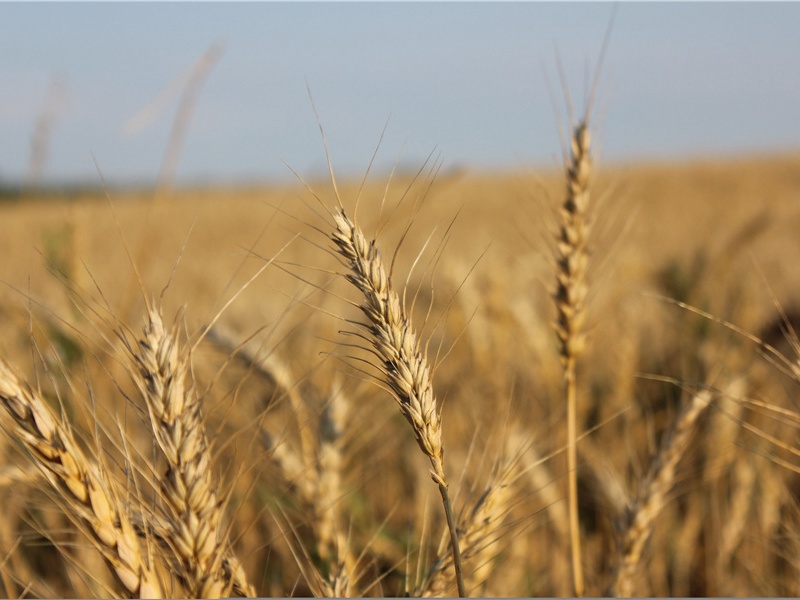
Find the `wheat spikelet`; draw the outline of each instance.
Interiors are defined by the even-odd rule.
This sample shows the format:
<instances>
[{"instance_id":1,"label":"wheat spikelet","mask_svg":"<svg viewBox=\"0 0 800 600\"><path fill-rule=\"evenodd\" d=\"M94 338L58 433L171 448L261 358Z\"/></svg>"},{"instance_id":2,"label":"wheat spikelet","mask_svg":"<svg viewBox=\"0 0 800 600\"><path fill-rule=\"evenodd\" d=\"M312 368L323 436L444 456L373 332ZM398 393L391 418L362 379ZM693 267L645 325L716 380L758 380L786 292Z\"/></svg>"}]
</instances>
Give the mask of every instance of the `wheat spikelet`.
<instances>
[{"instance_id":1,"label":"wheat spikelet","mask_svg":"<svg viewBox=\"0 0 800 600\"><path fill-rule=\"evenodd\" d=\"M420 448L433 464L432 477L437 484L446 485L443 467L443 452L441 432L441 416L433 394L429 368L419 342L397 294L392 288L375 243L369 241L343 211L339 210L334 216L337 228L332 237L351 270L346 278L364 294L367 302L360 307L370 321L369 330L372 335L372 343L383 361L382 370L403 414L411 425Z\"/></svg>"},{"instance_id":2,"label":"wheat spikelet","mask_svg":"<svg viewBox=\"0 0 800 600\"><path fill-rule=\"evenodd\" d=\"M194 389L187 387L188 353L182 351L175 332L166 332L159 310L151 307L148 312L148 322L144 329L144 339L139 341L138 352L132 354L136 371L135 380L146 402L155 439L166 460L166 472L160 481L160 488L172 521L172 533L169 542L182 567L181 575L191 597L204 598L220 597L230 592L232 587L249 596L255 595L251 586L243 578L243 571L227 555L227 546L220 541L221 502L218 498L211 468L211 455L202 420L200 400Z\"/></svg>"},{"instance_id":3,"label":"wheat spikelet","mask_svg":"<svg viewBox=\"0 0 800 600\"><path fill-rule=\"evenodd\" d=\"M162 585L153 567L143 555L135 529L124 509L120 506L101 466L87 459L75 440L68 426L57 418L38 393L19 380L6 364L0 360L0 422L10 435L21 443L53 488L66 513L85 530L93 544L101 553L130 597L154 598L163 596Z\"/></svg>"},{"instance_id":4,"label":"wheat spikelet","mask_svg":"<svg viewBox=\"0 0 800 600\"><path fill-rule=\"evenodd\" d=\"M344 428L348 420L349 402L341 389L333 393L317 418L317 427L311 427L315 399L320 395L315 389L302 394L290 367L274 352L262 357L249 343L238 344L232 334L220 326L209 329L208 340L240 359L268 380L275 389L274 396L288 397L292 411L300 427L300 451L295 451L284 439L277 442L267 428L262 426L262 440L279 472L279 477L299 499L305 516L314 515L306 523L313 531L317 554L327 567L320 572L316 569L306 569L315 586L314 590L324 596L343 597L352 595L355 581L354 572L356 562L343 529L341 510L341 472L344 450Z\"/></svg>"},{"instance_id":5,"label":"wheat spikelet","mask_svg":"<svg viewBox=\"0 0 800 600\"><path fill-rule=\"evenodd\" d=\"M590 135L586 123L582 122L574 130L571 140L571 152L567 167L567 185L566 196L561 208L561 223L557 243L557 258L556 289L554 296L557 311L556 332L559 342L559 351L565 367L571 366L574 375L574 362L585 348L585 335L582 330L585 319L585 309L587 293L586 274L588 260L587 243L590 227L586 217L590 198L589 181L591 172L590 147Z\"/></svg>"},{"instance_id":6,"label":"wheat spikelet","mask_svg":"<svg viewBox=\"0 0 800 600\"><path fill-rule=\"evenodd\" d=\"M397 293L393 288L374 240L369 242L354 222L349 219L342 208L337 208L333 214L336 230L330 235L350 270L346 277L364 296L365 302L360 306L370 323L366 326L371 336L371 342L382 363L381 371L400 408L401 412L410 424L420 448L432 464L431 476L439 488L450 529L451 547L460 597L465 595L459 547L444 468L444 451L442 441L440 410L433 393L430 369L425 354Z\"/></svg>"}]
</instances>

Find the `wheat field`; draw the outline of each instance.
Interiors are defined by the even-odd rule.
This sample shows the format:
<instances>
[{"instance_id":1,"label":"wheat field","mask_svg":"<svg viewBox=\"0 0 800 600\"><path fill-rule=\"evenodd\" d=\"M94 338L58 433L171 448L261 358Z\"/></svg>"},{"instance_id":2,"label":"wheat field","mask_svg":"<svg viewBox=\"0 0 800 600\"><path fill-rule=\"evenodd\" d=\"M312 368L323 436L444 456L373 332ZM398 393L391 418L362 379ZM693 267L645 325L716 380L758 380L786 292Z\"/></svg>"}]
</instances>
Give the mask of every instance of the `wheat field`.
<instances>
[{"instance_id":1,"label":"wheat field","mask_svg":"<svg viewBox=\"0 0 800 600\"><path fill-rule=\"evenodd\" d=\"M605 165L601 154L588 163L589 133L578 128L563 168L492 173L448 172L427 163L417 173L371 174L362 181L323 179L278 187L182 188L165 195L146 190L55 192L3 200L0 275L0 409L1 589L7 597L432 596L640 596L779 596L800 594L798 343L793 327L799 323L800 156L784 155L633 165Z\"/></svg>"}]
</instances>

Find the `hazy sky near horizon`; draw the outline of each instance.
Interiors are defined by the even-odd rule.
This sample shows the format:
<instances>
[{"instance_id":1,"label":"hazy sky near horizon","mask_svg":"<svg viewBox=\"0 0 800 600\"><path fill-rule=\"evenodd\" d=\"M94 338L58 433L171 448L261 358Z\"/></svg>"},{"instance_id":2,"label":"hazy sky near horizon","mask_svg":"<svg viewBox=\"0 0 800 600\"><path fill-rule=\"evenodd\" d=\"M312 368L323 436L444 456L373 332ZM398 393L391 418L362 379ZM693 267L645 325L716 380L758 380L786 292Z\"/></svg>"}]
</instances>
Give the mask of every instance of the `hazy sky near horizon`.
<instances>
[{"instance_id":1,"label":"hazy sky near horizon","mask_svg":"<svg viewBox=\"0 0 800 600\"><path fill-rule=\"evenodd\" d=\"M198 96L178 166L178 179L183 182L262 180L292 177L287 164L304 176L317 176L325 167L325 154L306 85L317 107L337 173L349 175L364 172L387 120L389 125L379 153L378 169L418 167L432 151L441 158L443 168L507 169L557 164L561 147L555 112L564 108L555 66L559 55L577 110L583 106L614 5L609 3L428 3L424 2L276 3L58 3L0 2L0 180L22 182L30 170L32 139L45 105L57 111L42 172L44 182L98 182L95 160L109 182L153 182L160 172L180 98L179 92L146 124L132 133L124 128L217 42L223 50ZM800 150L800 3L624 3L619 4L599 87L594 128L599 161L609 162ZM545 81L551 81L558 96L555 109Z\"/></svg>"}]
</instances>

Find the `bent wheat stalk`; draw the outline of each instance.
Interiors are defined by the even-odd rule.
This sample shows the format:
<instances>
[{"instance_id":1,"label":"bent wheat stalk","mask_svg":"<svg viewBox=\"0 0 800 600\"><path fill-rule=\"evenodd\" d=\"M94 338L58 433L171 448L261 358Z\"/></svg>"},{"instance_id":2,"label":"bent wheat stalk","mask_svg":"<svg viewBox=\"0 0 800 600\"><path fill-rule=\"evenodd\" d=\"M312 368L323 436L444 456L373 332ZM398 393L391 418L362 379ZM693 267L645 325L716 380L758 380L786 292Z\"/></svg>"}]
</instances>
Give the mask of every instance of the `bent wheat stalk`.
<instances>
[{"instance_id":1,"label":"bent wheat stalk","mask_svg":"<svg viewBox=\"0 0 800 600\"><path fill-rule=\"evenodd\" d=\"M160 486L173 527L170 543L182 568L181 575L190 596L197 598L214 598L229 594L232 588L249 596L255 596L253 588L247 583L240 568L230 568L239 561L228 559L226 544L221 542L221 502L218 498L211 468L211 456L200 409L200 401L194 389L187 385L189 353L181 350L176 333L166 331L159 311L150 306L144 333L137 352L130 350L135 366L134 379L146 402L155 439L168 464Z\"/></svg>"},{"instance_id":2,"label":"bent wheat stalk","mask_svg":"<svg viewBox=\"0 0 800 600\"><path fill-rule=\"evenodd\" d=\"M120 506L100 465L89 460L76 442L69 427L56 416L37 392L21 381L4 362L0 361L0 425L22 445L53 488L66 514L86 532L93 545L98 549L130 597L153 598L163 597L162 585L154 569L142 553L134 526L125 510Z\"/></svg>"},{"instance_id":3,"label":"bent wheat stalk","mask_svg":"<svg viewBox=\"0 0 800 600\"><path fill-rule=\"evenodd\" d=\"M372 345L382 361L380 369L404 416L411 425L419 447L432 464L431 476L440 491L450 533L451 545L458 592L462 598L466 595L457 533L444 468L444 452L442 442L440 410L433 393L430 370L425 354L397 293L393 288L374 240L370 242L340 206L333 214L336 230L330 235L350 271L345 277L364 295L365 301L360 307L370 323L366 326L371 336Z\"/></svg>"},{"instance_id":4,"label":"bent wheat stalk","mask_svg":"<svg viewBox=\"0 0 800 600\"><path fill-rule=\"evenodd\" d=\"M570 157L566 166L567 174L566 196L561 208L561 223L557 243L556 289L554 295L557 312L555 327L563 366L567 412L567 444L569 519L571 554L574 594L579 597L585 593L581 561L581 542L578 515L577 465L577 437L576 360L585 347L585 335L582 330L585 317L585 309L587 293L586 272L588 257L586 246L590 227L587 221L587 209L590 197L589 190L589 179L591 172L590 149L590 136L586 121L581 121L572 132Z\"/></svg>"}]
</instances>

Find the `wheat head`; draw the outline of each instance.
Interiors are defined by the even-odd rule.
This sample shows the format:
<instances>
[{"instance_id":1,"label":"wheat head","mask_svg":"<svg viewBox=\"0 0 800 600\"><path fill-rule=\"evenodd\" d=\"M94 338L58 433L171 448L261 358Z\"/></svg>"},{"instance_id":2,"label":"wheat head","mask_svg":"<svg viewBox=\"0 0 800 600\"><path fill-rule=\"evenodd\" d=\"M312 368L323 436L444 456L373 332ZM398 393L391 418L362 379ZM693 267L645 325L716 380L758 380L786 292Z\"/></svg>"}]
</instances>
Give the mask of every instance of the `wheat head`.
<instances>
[{"instance_id":1,"label":"wheat head","mask_svg":"<svg viewBox=\"0 0 800 600\"><path fill-rule=\"evenodd\" d=\"M433 392L430 368L425 354L399 296L392 286L375 241L369 241L340 206L333 214L336 228L330 236L349 269L346 278L365 296L361 308L368 320L367 327L373 347L381 361L380 370L402 413L411 426L420 449L429 459L432 465L431 476L439 488L450 529L451 546L460 596L465 595L459 547L444 468L444 450L442 440L442 421L439 407Z\"/></svg>"},{"instance_id":2,"label":"wheat head","mask_svg":"<svg viewBox=\"0 0 800 600\"><path fill-rule=\"evenodd\" d=\"M228 595L234 586L239 592L253 597L254 591L244 578L242 569L231 567L239 562L231 559L221 531L222 504L217 495L217 485L212 474L211 454L202 419L200 398L187 381L190 355L181 348L176 331L167 333L159 310L150 306L143 337L138 344L138 351L132 352L134 379L146 403L155 440L166 460L166 471L160 479L160 490L172 522L172 530L169 542L182 568L181 574L189 596L199 598L210 598Z\"/></svg>"},{"instance_id":3,"label":"wheat head","mask_svg":"<svg viewBox=\"0 0 800 600\"><path fill-rule=\"evenodd\" d=\"M80 448L67 424L57 417L38 393L25 383L21 382L8 365L0 360L0 423L7 432L22 445L52 487L66 514L82 528L110 566L117 579L130 597L154 598L163 597L163 588L155 570L143 553L134 525L114 494L109 479L100 464L89 460Z\"/></svg>"}]
</instances>

